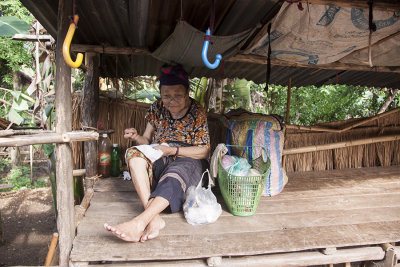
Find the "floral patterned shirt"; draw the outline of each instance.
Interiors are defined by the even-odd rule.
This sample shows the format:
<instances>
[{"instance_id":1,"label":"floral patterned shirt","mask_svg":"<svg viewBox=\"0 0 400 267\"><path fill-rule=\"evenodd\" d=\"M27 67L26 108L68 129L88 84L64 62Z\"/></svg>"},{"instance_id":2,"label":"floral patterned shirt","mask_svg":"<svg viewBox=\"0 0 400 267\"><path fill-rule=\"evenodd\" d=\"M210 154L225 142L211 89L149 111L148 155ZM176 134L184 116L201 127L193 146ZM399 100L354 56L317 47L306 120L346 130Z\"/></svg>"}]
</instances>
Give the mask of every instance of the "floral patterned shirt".
<instances>
[{"instance_id":1,"label":"floral patterned shirt","mask_svg":"<svg viewBox=\"0 0 400 267\"><path fill-rule=\"evenodd\" d=\"M205 146L210 147L210 140L206 113L199 103L190 98L191 104L186 114L181 119L173 119L170 113L163 105L161 100L154 102L150 107L145 116L146 120L155 128L155 132L153 136L153 143L173 142L196 146Z\"/></svg>"}]
</instances>

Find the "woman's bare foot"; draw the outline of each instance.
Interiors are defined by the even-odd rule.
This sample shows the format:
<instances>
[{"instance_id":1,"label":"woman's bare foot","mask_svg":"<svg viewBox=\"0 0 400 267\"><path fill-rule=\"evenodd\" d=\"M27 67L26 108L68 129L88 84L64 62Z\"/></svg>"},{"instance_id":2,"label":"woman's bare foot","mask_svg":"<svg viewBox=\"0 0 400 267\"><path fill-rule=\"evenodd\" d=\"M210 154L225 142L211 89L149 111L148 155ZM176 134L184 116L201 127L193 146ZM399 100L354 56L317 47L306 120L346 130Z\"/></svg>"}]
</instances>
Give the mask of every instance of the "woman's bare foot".
<instances>
[{"instance_id":1,"label":"woman's bare foot","mask_svg":"<svg viewBox=\"0 0 400 267\"><path fill-rule=\"evenodd\" d=\"M156 215L150 222L147 226L143 234L140 239L140 242L145 242L143 241L149 240L155 238L159 235L160 230L162 230L165 226L165 221L159 216L161 215Z\"/></svg>"},{"instance_id":2,"label":"woman's bare foot","mask_svg":"<svg viewBox=\"0 0 400 267\"><path fill-rule=\"evenodd\" d=\"M104 224L104 228L115 236L125 241L130 242L136 242L140 241L142 235L143 235L146 225L141 221L135 218L131 220L130 221L119 224L115 226L112 226L106 223Z\"/></svg>"}]
</instances>

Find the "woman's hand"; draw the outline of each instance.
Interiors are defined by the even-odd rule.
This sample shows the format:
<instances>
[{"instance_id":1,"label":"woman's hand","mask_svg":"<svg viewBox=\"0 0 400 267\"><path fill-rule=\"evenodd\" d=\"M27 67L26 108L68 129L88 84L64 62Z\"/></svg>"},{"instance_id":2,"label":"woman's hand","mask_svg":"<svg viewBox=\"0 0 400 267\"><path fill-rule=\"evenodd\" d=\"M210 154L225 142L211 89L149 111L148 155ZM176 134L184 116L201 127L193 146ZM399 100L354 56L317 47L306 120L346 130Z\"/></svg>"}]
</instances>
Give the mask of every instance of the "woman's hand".
<instances>
[{"instance_id":1,"label":"woman's hand","mask_svg":"<svg viewBox=\"0 0 400 267\"><path fill-rule=\"evenodd\" d=\"M191 146L187 147L181 147L179 148L179 152L177 156L182 157L187 157L197 159L205 159L209 158L210 149L206 146ZM177 151L177 147L171 147L160 145L152 147L155 149L161 150L163 152L163 156L175 156Z\"/></svg>"},{"instance_id":2,"label":"woman's hand","mask_svg":"<svg viewBox=\"0 0 400 267\"><path fill-rule=\"evenodd\" d=\"M147 123L146 128L143 135L139 135L137 130L134 128L128 128L124 130L124 138L127 139L134 141L136 144L137 145L149 145L152 137L152 135L155 129L154 128L150 123Z\"/></svg>"},{"instance_id":3,"label":"woman's hand","mask_svg":"<svg viewBox=\"0 0 400 267\"><path fill-rule=\"evenodd\" d=\"M136 129L134 128L129 128L124 130L124 137L125 139L129 139L135 142L137 142L137 140L139 136L139 135Z\"/></svg>"},{"instance_id":4,"label":"woman's hand","mask_svg":"<svg viewBox=\"0 0 400 267\"><path fill-rule=\"evenodd\" d=\"M171 156L175 155L175 154L177 150L177 148L176 147L172 147L161 145L157 145L159 146L155 146L152 148L159 150L161 150L163 152L163 156Z\"/></svg>"}]
</instances>

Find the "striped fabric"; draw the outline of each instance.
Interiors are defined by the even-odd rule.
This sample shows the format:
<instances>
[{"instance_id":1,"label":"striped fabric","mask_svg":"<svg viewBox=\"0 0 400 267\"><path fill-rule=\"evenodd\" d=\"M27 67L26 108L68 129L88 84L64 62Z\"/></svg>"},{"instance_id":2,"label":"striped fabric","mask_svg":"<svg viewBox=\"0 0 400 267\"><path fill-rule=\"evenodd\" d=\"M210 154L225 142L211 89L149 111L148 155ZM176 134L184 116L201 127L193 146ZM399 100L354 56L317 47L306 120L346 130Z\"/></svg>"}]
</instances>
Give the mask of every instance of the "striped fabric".
<instances>
[{"instance_id":1,"label":"striped fabric","mask_svg":"<svg viewBox=\"0 0 400 267\"><path fill-rule=\"evenodd\" d=\"M288 180L285 170L282 167L282 154L284 139L283 127L277 119L273 116L244 113L238 116L234 116L230 117L230 126L228 130L227 143L228 144L243 146L251 146L251 149L247 149L245 153L246 157L250 160L258 159L262 155L265 162L268 156L271 162L271 167L268 173L264 190L263 195L268 196L273 196L279 194L283 189ZM243 148L237 147L232 147L233 154L242 156Z\"/></svg>"}]
</instances>

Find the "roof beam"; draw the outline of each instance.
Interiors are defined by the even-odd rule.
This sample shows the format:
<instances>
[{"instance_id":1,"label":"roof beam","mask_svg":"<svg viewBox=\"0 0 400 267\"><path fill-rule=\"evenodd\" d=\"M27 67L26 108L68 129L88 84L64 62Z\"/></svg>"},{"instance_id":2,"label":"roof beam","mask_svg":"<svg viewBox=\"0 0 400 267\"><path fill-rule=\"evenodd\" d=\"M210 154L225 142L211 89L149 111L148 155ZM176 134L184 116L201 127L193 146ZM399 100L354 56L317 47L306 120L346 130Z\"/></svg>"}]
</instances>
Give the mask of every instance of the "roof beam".
<instances>
[{"instance_id":1,"label":"roof beam","mask_svg":"<svg viewBox=\"0 0 400 267\"><path fill-rule=\"evenodd\" d=\"M78 52L90 52L102 54L111 54L118 55L116 54L127 55L150 55L152 54L148 50L130 47L115 47L111 46L91 45L75 44L71 44L71 51Z\"/></svg>"},{"instance_id":2,"label":"roof beam","mask_svg":"<svg viewBox=\"0 0 400 267\"><path fill-rule=\"evenodd\" d=\"M313 4L326 5L345 7L358 8L369 8L367 0L303 0L302 2ZM396 12L400 11L400 1L398 0L377 0L373 1L373 10L390 11Z\"/></svg>"},{"instance_id":3,"label":"roof beam","mask_svg":"<svg viewBox=\"0 0 400 267\"><path fill-rule=\"evenodd\" d=\"M41 35L23 34L15 34L10 38L13 40L26 41L30 41L34 42L39 41L41 42L54 41L53 37L50 35Z\"/></svg>"},{"instance_id":4,"label":"roof beam","mask_svg":"<svg viewBox=\"0 0 400 267\"><path fill-rule=\"evenodd\" d=\"M371 67L364 65L349 64L336 62L328 64L320 65L309 65L273 59L271 59L271 64L278 66L298 67L319 69L340 70L369 71L378 72L393 72L400 73L400 67L385 67L377 66ZM136 55L144 55L151 56L151 52L147 50L130 47L117 47L105 46L93 45L71 44L71 51L78 52L91 52L109 54ZM225 60L225 61L230 62L238 62L260 64L267 65L267 57L251 54L246 54L238 53L238 54Z\"/></svg>"},{"instance_id":5,"label":"roof beam","mask_svg":"<svg viewBox=\"0 0 400 267\"><path fill-rule=\"evenodd\" d=\"M400 73L400 67L386 67L378 66L370 67L366 65L347 64L345 63L335 62L328 64L310 65L304 64L300 64L293 62L284 61L275 59L271 59L271 65L292 67L313 68L318 69L341 70L363 71L384 72L393 72ZM231 62L242 62L249 63L262 64L267 65L267 56L262 56L250 54L242 54L240 53L236 55L226 60L226 61Z\"/></svg>"}]
</instances>

